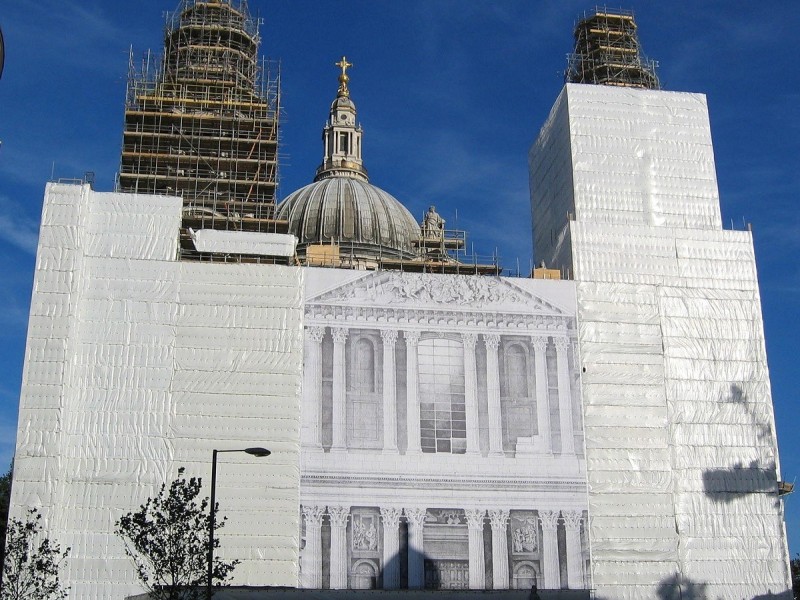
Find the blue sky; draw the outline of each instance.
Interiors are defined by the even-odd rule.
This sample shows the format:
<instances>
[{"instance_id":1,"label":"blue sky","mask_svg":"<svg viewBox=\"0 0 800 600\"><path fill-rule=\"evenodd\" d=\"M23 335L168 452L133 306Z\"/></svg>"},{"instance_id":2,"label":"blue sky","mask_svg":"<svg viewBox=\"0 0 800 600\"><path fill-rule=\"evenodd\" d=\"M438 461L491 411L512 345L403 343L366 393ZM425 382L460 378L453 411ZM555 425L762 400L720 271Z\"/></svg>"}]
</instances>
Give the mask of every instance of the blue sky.
<instances>
[{"instance_id":1,"label":"blue sky","mask_svg":"<svg viewBox=\"0 0 800 600\"><path fill-rule=\"evenodd\" d=\"M344 3L316 0L251 0L251 8L264 18L262 53L282 61L283 117L280 198L310 181L321 157L320 132L337 85L334 63L344 53L352 63L351 88L364 129L364 160L373 182L395 195L419 218L428 204L435 204L448 223L469 231L477 253L490 254L497 248L506 267L530 265L531 247L526 155L560 88L575 18L595 4L570 0L403 0L354 0ZM708 97L724 221L740 229L743 220L753 224L783 476L792 481L800 472L799 411L795 410L796 341L800 335L800 264L800 213L797 201L800 184L800 108L796 44L800 13L792 2L755 3L750 0L658 1L631 0L646 53L661 63L659 74L666 90L704 92ZM6 42L6 64L0 87L0 297L0 465L6 465L12 456L36 242L44 185L51 178L80 178L85 171L96 172L96 190L111 190L119 159L129 47L138 57L149 48L160 50L164 11L173 10L178 0L18 0L2 4L0 19ZM785 500L792 555L800 551L800 494Z\"/></svg>"}]
</instances>

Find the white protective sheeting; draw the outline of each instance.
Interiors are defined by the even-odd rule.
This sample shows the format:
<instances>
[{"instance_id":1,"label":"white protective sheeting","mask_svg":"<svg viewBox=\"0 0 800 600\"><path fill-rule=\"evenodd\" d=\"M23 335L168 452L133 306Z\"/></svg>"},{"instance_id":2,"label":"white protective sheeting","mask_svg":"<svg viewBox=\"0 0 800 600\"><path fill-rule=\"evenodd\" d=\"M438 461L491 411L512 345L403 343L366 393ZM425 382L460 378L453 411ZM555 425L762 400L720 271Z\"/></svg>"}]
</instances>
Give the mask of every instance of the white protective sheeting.
<instances>
[{"instance_id":1,"label":"white protective sheeting","mask_svg":"<svg viewBox=\"0 0 800 600\"><path fill-rule=\"evenodd\" d=\"M564 240L567 216L588 222L698 229L721 229L721 220L712 143L705 97L701 94L618 88L607 86L568 84L561 93L529 155L535 256L549 265L569 265L569 242Z\"/></svg>"},{"instance_id":2,"label":"white protective sheeting","mask_svg":"<svg viewBox=\"0 0 800 600\"><path fill-rule=\"evenodd\" d=\"M267 446L274 454L261 460L242 454L220 454L216 495L228 523L220 533L223 557L241 559L233 580L240 585L297 585L299 540L299 394L301 381L303 273L298 267L178 262L176 257L181 199L92 192L88 187L49 184L46 193L38 252L20 407L11 516L19 516L29 505L42 508L49 536L72 549L63 574L72 599L120 598L141 591L131 560L125 556L123 543L113 532L116 519L139 506L165 482L173 480L180 465L209 484L211 450Z\"/></svg>"},{"instance_id":3,"label":"white protective sheeting","mask_svg":"<svg viewBox=\"0 0 800 600\"><path fill-rule=\"evenodd\" d=\"M200 252L206 252L240 254L266 256L292 257L295 253L297 243L297 239L294 235L261 232L229 231L206 229L195 230L190 229L189 231L196 250Z\"/></svg>"},{"instance_id":4,"label":"white protective sheeting","mask_svg":"<svg viewBox=\"0 0 800 600\"><path fill-rule=\"evenodd\" d=\"M601 598L651 599L687 595L714 598L788 597L790 584L782 502L777 498L778 458L753 247L750 232L722 231L705 99L701 95L568 84L531 152L531 181L537 258L554 258L553 267L570 269L576 278L587 462L593 585Z\"/></svg>"}]
</instances>

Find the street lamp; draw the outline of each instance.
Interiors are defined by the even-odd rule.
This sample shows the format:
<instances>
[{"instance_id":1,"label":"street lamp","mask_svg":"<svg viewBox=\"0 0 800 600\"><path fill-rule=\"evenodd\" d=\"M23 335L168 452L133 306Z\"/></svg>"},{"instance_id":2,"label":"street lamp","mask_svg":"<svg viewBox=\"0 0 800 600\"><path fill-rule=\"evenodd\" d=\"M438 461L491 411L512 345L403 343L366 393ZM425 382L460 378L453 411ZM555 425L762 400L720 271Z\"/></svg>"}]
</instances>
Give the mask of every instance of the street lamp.
<instances>
[{"instance_id":1,"label":"street lamp","mask_svg":"<svg viewBox=\"0 0 800 600\"><path fill-rule=\"evenodd\" d=\"M220 450L214 449L212 455L212 469L211 482L210 505L209 537L208 558L207 589L207 596L208 600L212 600L213 580L213 564L214 542L215 516L215 496L216 478L217 454L224 452L243 452L258 457L265 457L270 455L271 451L267 449L259 447L252 447L252 448L228 450Z\"/></svg>"}]
</instances>

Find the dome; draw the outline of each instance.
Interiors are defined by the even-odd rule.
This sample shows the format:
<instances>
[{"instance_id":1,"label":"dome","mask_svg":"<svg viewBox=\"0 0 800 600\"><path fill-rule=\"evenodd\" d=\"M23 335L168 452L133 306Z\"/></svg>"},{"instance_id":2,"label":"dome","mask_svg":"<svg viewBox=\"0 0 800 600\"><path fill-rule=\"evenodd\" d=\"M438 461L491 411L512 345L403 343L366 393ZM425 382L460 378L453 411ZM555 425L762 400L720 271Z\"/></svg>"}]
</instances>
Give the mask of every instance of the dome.
<instances>
[{"instance_id":1,"label":"dome","mask_svg":"<svg viewBox=\"0 0 800 600\"><path fill-rule=\"evenodd\" d=\"M290 194L278 207L278 219L289 221L289 229L299 240L298 248L301 255L308 244L339 244L343 255L351 248L355 256L365 258L391 257L398 258L411 258L415 256L412 241L420 237L420 227L411 214L400 202L387 192L359 178L341 176L321 179Z\"/></svg>"},{"instance_id":2,"label":"dome","mask_svg":"<svg viewBox=\"0 0 800 600\"><path fill-rule=\"evenodd\" d=\"M323 130L323 160L316 173L314 182L290 194L277 208L277 219L288 221L288 230L298 238L298 256L309 260L308 247L313 245L334 246L342 264L357 268L377 268L383 259L415 259L418 255L414 245L421 237L421 228L407 209L393 196L370 183L362 158L362 128L358 125L356 107L350 97L347 68L354 66L344 57L335 65L341 68L337 96L331 106L328 119Z\"/></svg>"}]
</instances>

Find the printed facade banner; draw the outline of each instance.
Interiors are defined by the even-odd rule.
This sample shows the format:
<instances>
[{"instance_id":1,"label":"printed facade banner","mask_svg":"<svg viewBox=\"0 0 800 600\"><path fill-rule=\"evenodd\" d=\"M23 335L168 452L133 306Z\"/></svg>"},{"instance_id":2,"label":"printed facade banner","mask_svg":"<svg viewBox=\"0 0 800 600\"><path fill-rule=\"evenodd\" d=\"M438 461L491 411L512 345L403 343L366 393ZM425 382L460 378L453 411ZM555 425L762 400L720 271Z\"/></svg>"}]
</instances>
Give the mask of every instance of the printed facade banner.
<instances>
[{"instance_id":1,"label":"printed facade banner","mask_svg":"<svg viewBox=\"0 0 800 600\"><path fill-rule=\"evenodd\" d=\"M301 526L301 585L306 588L359 589L382 588L475 589L586 588L589 554L585 528L587 496L576 341L575 287L572 282L448 275L307 269L305 314L306 340L302 405Z\"/></svg>"}]
</instances>

